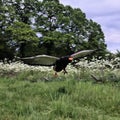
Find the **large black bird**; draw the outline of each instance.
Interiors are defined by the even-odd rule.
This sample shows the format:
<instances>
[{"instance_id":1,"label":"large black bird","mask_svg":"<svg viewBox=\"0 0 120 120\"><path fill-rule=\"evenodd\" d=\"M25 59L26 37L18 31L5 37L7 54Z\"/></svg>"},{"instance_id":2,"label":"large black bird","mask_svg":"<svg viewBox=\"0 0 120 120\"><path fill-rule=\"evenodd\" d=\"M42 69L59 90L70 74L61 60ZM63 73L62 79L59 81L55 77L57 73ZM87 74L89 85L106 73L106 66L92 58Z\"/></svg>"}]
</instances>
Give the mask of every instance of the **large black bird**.
<instances>
[{"instance_id":1,"label":"large black bird","mask_svg":"<svg viewBox=\"0 0 120 120\"><path fill-rule=\"evenodd\" d=\"M65 56L60 58L58 57L46 55L39 55L31 57L29 57L21 58L21 59L25 64L34 65L50 66L54 66L53 69L55 71L55 75L57 75L57 72L59 72L63 70L65 75L65 73L67 73L66 69L65 69L70 62L72 62L72 60L80 57L84 57L89 54L94 52L96 50L82 50L84 51L80 51L71 55Z\"/></svg>"}]
</instances>

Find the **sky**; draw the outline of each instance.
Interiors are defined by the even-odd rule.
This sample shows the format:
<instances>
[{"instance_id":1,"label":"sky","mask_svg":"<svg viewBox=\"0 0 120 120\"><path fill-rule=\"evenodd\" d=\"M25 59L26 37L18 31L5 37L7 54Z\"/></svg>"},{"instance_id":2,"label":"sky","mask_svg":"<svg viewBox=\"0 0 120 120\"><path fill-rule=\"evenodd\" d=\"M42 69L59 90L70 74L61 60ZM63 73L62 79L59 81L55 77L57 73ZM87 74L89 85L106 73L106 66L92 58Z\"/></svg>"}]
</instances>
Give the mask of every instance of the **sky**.
<instances>
[{"instance_id":1,"label":"sky","mask_svg":"<svg viewBox=\"0 0 120 120\"><path fill-rule=\"evenodd\" d=\"M108 52L109 51L113 53L116 53L118 49L120 52L120 0L59 0L61 4L65 5L69 5L74 8L80 8L86 15L87 19L91 19L101 25L102 31L104 32L105 38L105 42L107 45Z\"/></svg>"}]
</instances>

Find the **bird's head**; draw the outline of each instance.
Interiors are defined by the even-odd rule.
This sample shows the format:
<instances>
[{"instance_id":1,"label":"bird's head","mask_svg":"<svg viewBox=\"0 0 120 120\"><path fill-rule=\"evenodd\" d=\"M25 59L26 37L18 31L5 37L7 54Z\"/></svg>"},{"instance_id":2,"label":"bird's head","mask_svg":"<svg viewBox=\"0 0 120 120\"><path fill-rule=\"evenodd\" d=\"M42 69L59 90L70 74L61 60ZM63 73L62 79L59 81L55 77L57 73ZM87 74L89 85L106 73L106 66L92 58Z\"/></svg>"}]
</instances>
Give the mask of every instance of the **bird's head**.
<instances>
[{"instance_id":1,"label":"bird's head","mask_svg":"<svg viewBox=\"0 0 120 120\"><path fill-rule=\"evenodd\" d=\"M68 59L71 63L73 59L74 58L70 56Z\"/></svg>"}]
</instances>

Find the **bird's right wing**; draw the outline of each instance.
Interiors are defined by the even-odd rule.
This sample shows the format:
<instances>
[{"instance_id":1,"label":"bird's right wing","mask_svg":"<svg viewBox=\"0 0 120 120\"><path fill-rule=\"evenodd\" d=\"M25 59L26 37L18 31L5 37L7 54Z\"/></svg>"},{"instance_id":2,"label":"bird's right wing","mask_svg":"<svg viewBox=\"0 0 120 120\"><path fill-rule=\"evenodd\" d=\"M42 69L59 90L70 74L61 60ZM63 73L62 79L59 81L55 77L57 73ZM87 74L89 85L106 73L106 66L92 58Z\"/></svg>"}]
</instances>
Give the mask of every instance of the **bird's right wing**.
<instances>
[{"instance_id":1,"label":"bird's right wing","mask_svg":"<svg viewBox=\"0 0 120 120\"><path fill-rule=\"evenodd\" d=\"M20 60L21 60L26 64L33 65L37 65L50 66L55 65L53 64L57 61L56 60L60 59L57 57L46 55L38 55L36 56L30 57L20 58Z\"/></svg>"}]
</instances>

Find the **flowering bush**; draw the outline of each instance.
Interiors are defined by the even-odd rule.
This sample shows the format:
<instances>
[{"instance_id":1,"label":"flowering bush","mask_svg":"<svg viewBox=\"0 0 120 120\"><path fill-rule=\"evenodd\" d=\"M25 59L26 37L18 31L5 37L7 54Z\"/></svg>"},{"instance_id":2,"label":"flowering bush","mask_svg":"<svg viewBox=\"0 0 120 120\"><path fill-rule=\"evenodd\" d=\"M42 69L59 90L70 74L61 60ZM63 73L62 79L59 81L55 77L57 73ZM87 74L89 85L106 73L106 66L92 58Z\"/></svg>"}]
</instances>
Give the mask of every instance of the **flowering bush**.
<instances>
[{"instance_id":1,"label":"flowering bush","mask_svg":"<svg viewBox=\"0 0 120 120\"><path fill-rule=\"evenodd\" d=\"M69 73L73 73L66 76L71 76L71 75L75 77L75 75L77 79L86 78L90 79L91 77L89 76L92 76L95 80L102 81L110 81L108 80L116 81L120 81L120 58L116 58L109 61L110 60L101 60L93 59L90 61L89 61L84 58L77 63L73 66L72 65L68 65L67 68L66 68ZM51 73L51 71L53 71L52 67L38 66L33 66L27 65L21 62L17 61L18 62L11 62L10 64L6 63L0 62L0 75L11 73L11 74L16 73L24 72L25 71L44 72Z\"/></svg>"},{"instance_id":2,"label":"flowering bush","mask_svg":"<svg viewBox=\"0 0 120 120\"><path fill-rule=\"evenodd\" d=\"M83 74L81 75L85 74L84 76L89 73L90 76L91 74L94 78L95 79L102 82L111 80L112 81L120 81L120 58L117 58L113 59L109 61L110 60L106 60L102 59L102 60L93 59L89 62L88 60L83 59L75 65L76 67L77 68L81 70L79 71L85 71L81 73Z\"/></svg>"},{"instance_id":3,"label":"flowering bush","mask_svg":"<svg viewBox=\"0 0 120 120\"><path fill-rule=\"evenodd\" d=\"M3 71L9 71L7 72L11 71L18 72L23 71L27 71L31 70L36 71L50 71L51 70L50 67L38 66L32 66L19 62L11 62L9 65L8 63L4 64L3 62L0 62L0 69L1 73Z\"/></svg>"}]
</instances>

